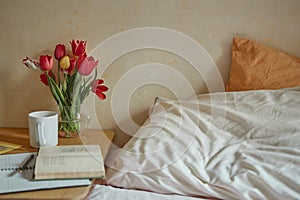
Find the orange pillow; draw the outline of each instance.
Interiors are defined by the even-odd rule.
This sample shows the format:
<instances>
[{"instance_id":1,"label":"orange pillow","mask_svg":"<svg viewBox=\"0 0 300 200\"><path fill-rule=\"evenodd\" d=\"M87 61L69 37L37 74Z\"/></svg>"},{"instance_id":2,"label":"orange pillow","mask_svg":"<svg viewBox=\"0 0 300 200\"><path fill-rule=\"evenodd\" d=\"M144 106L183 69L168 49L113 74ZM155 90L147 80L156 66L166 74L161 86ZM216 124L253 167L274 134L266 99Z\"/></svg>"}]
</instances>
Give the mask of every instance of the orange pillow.
<instances>
[{"instance_id":1,"label":"orange pillow","mask_svg":"<svg viewBox=\"0 0 300 200\"><path fill-rule=\"evenodd\" d=\"M241 91L248 90L271 89L276 89L300 86L300 59L281 51L272 49L249 39L239 38L233 38L232 49L232 56L230 76L226 86L226 91Z\"/></svg>"}]
</instances>

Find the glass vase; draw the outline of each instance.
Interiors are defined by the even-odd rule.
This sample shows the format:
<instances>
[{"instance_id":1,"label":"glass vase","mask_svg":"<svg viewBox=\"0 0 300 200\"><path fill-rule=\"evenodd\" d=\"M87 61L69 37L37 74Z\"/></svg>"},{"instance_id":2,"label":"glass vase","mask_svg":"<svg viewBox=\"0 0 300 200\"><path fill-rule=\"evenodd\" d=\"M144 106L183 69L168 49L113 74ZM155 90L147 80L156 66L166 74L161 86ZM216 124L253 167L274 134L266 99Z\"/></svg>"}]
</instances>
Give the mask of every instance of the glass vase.
<instances>
[{"instance_id":1,"label":"glass vase","mask_svg":"<svg viewBox=\"0 0 300 200\"><path fill-rule=\"evenodd\" d=\"M58 133L60 137L78 137L88 126L90 121L90 117L87 115L82 114L80 111L80 106L59 106L59 110L58 129Z\"/></svg>"}]
</instances>

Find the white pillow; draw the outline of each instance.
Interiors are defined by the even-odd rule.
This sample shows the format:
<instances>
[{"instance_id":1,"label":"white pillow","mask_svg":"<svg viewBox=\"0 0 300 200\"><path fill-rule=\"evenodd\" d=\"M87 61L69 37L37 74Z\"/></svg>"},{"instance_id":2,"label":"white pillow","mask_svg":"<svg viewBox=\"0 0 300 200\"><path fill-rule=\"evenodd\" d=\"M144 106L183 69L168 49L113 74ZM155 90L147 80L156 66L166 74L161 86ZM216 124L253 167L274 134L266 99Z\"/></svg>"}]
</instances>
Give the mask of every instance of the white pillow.
<instances>
[{"instance_id":1,"label":"white pillow","mask_svg":"<svg viewBox=\"0 0 300 200\"><path fill-rule=\"evenodd\" d=\"M183 102L168 100L160 98L153 107L150 117L145 124L119 153L107 173L107 182L111 185L125 188L149 190L160 193L177 194L192 196L203 196L230 199L277 199L283 196L293 198L299 196L300 164L299 146L300 140L300 95L299 88L290 89L219 93L200 95L196 98Z\"/></svg>"}]
</instances>

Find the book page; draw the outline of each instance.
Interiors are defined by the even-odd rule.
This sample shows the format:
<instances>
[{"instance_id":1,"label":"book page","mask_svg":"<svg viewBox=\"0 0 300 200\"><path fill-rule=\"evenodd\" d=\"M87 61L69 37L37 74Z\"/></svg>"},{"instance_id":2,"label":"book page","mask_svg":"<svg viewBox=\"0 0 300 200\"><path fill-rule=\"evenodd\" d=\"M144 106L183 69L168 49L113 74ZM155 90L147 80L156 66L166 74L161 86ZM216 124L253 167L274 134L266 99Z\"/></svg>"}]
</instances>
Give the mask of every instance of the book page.
<instances>
[{"instance_id":1,"label":"book page","mask_svg":"<svg viewBox=\"0 0 300 200\"><path fill-rule=\"evenodd\" d=\"M65 155L69 156L73 155L77 156L84 155L96 155L98 156L100 152L100 156L101 155L101 151L99 145L64 145L60 146L44 146L39 149L39 156L50 155Z\"/></svg>"}]
</instances>

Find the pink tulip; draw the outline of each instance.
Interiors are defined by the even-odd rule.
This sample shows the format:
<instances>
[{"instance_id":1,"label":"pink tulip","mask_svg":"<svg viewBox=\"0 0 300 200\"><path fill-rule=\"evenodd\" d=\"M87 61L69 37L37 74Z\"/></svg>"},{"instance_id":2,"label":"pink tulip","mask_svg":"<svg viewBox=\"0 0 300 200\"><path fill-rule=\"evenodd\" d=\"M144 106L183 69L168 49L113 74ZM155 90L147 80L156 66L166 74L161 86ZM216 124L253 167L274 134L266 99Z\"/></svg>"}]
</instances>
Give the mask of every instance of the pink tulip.
<instances>
[{"instance_id":1,"label":"pink tulip","mask_svg":"<svg viewBox=\"0 0 300 200\"><path fill-rule=\"evenodd\" d=\"M59 60L63 57L64 57L66 53L65 46L62 44L57 44L55 48L54 54L56 59Z\"/></svg>"},{"instance_id":2,"label":"pink tulip","mask_svg":"<svg viewBox=\"0 0 300 200\"><path fill-rule=\"evenodd\" d=\"M103 93L106 92L108 89L108 87L104 85L101 85L105 82L101 79L98 79L94 81L92 85L92 92L96 94L97 95L99 99L103 100L106 99L106 95Z\"/></svg>"},{"instance_id":3,"label":"pink tulip","mask_svg":"<svg viewBox=\"0 0 300 200\"><path fill-rule=\"evenodd\" d=\"M73 55L79 56L84 53L86 52L86 41L78 40L75 41L74 39L71 41L70 42L72 49Z\"/></svg>"},{"instance_id":4,"label":"pink tulip","mask_svg":"<svg viewBox=\"0 0 300 200\"><path fill-rule=\"evenodd\" d=\"M28 67L30 69L36 70L40 69L40 67L38 61L33 60L27 57L25 57L22 61L22 63L26 65L26 67Z\"/></svg>"},{"instance_id":5,"label":"pink tulip","mask_svg":"<svg viewBox=\"0 0 300 200\"><path fill-rule=\"evenodd\" d=\"M39 63L41 70L46 71L50 71L53 67L53 57L48 55L41 55L40 58Z\"/></svg>"},{"instance_id":6,"label":"pink tulip","mask_svg":"<svg viewBox=\"0 0 300 200\"><path fill-rule=\"evenodd\" d=\"M98 64L98 61L95 61L93 57L91 55L90 57L86 57L80 64L78 61L78 71L81 75L86 76L88 76L94 69Z\"/></svg>"}]
</instances>

